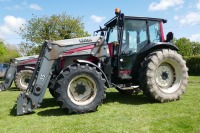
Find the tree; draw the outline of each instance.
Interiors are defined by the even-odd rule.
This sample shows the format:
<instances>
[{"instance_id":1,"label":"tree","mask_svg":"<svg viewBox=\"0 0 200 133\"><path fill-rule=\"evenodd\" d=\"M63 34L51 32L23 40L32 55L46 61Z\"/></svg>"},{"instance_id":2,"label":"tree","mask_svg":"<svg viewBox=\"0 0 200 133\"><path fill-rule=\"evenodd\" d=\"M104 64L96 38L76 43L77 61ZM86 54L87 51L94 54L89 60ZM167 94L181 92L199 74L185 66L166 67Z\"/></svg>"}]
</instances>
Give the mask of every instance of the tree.
<instances>
[{"instance_id":1,"label":"tree","mask_svg":"<svg viewBox=\"0 0 200 133\"><path fill-rule=\"evenodd\" d=\"M4 62L9 63L10 59L11 58L15 58L20 56L20 55L16 47L17 46L10 45L8 44L4 45L6 44L2 41L1 43L0 41L0 62Z\"/></svg>"},{"instance_id":2,"label":"tree","mask_svg":"<svg viewBox=\"0 0 200 133\"><path fill-rule=\"evenodd\" d=\"M20 57L20 54L16 46L15 45L11 45L7 44L6 47L6 53L5 58L6 60L4 61L9 62L10 60L10 58L15 58Z\"/></svg>"},{"instance_id":3,"label":"tree","mask_svg":"<svg viewBox=\"0 0 200 133\"><path fill-rule=\"evenodd\" d=\"M193 53L192 48L192 46L190 40L186 38L182 37L184 38L181 38L175 41L176 46L179 48L178 54L179 53L184 56L189 56L193 54L192 51Z\"/></svg>"},{"instance_id":4,"label":"tree","mask_svg":"<svg viewBox=\"0 0 200 133\"><path fill-rule=\"evenodd\" d=\"M191 42L192 47L192 51L193 55L200 55L200 43L196 42Z\"/></svg>"},{"instance_id":5,"label":"tree","mask_svg":"<svg viewBox=\"0 0 200 133\"><path fill-rule=\"evenodd\" d=\"M23 56L28 55L26 56L31 55L35 54L33 52L32 54L32 49L37 46L33 46L30 44L25 42L21 42L18 46L19 50L22 55Z\"/></svg>"},{"instance_id":6,"label":"tree","mask_svg":"<svg viewBox=\"0 0 200 133\"><path fill-rule=\"evenodd\" d=\"M3 42L1 40L0 45L0 56L2 56L6 54L6 48Z\"/></svg>"},{"instance_id":7,"label":"tree","mask_svg":"<svg viewBox=\"0 0 200 133\"><path fill-rule=\"evenodd\" d=\"M84 25L82 22L82 17L76 17L76 18L66 14L67 13L63 13L61 14L49 16L45 16L41 17L33 16L33 18L27 21L27 23L23 25L20 29L19 35L25 40L25 42L20 44L21 50L23 46L24 48L22 49L30 49L32 50L33 48L37 49L36 47L40 45L45 41L43 40L58 40L74 38L81 37L89 36L88 32L84 31ZM39 50L34 50L37 51Z\"/></svg>"}]
</instances>

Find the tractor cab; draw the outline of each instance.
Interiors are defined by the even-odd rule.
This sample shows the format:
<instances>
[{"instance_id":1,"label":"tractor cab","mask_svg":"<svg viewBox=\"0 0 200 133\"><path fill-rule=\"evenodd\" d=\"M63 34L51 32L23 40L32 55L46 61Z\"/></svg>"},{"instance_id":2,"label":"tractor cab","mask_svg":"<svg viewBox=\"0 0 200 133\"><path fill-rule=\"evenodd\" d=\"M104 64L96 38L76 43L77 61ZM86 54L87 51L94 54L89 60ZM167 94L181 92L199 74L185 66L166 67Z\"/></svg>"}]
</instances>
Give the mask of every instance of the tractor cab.
<instances>
[{"instance_id":1,"label":"tractor cab","mask_svg":"<svg viewBox=\"0 0 200 133\"><path fill-rule=\"evenodd\" d=\"M149 44L155 44L160 42L164 42L164 35L162 25L164 23L166 23L166 20L157 18L137 17L124 16L117 8L116 12L116 16L105 24L105 26L107 30L107 36L106 38L109 49L111 60L111 64L113 68L113 75L118 76L118 78L123 79L131 79L131 75L133 66L136 58L136 55Z\"/></svg>"}]
</instances>

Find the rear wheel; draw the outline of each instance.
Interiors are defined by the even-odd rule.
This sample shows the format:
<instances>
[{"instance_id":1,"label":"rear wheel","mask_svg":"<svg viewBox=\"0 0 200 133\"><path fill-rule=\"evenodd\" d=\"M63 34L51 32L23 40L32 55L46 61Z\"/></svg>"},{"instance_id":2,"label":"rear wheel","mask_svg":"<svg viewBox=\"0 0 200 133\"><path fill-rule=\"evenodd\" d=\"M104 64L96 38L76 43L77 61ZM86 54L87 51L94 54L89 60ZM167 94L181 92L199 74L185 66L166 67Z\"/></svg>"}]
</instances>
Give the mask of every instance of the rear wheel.
<instances>
[{"instance_id":1,"label":"rear wheel","mask_svg":"<svg viewBox=\"0 0 200 133\"><path fill-rule=\"evenodd\" d=\"M186 63L179 54L175 51L168 49L162 49L164 50L157 51L150 54L142 63L141 69L140 70L140 74L141 74L139 79L140 87L143 91L145 95L152 98L156 100L156 101L163 102L173 101L179 99L181 95L185 92L185 89L187 85L188 79L188 72L187 74L188 68L186 67Z\"/></svg>"},{"instance_id":2,"label":"rear wheel","mask_svg":"<svg viewBox=\"0 0 200 133\"><path fill-rule=\"evenodd\" d=\"M33 73L33 71L31 70L21 70L21 71L17 73L14 82L15 80L15 84L18 89L24 91L27 89L28 85L29 82Z\"/></svg>"},{"instance_id":3,"label":"rear wheel","mask_svg":"<svg viewBox=\"0 0 200 133\"><path fill-rule=\"evenodd\" d=\"M89 112L96 111L97 107L102 103L102 101L105 97L105 80L102 76L102 73L96 70L96 68L87 64L85 65L75 64L68 67L63 71L60 74L57 79L55 86L55 98L56 98L58 102L60 107L67 111L67 113L85 113Z\"/></svg>"}]
</instances>

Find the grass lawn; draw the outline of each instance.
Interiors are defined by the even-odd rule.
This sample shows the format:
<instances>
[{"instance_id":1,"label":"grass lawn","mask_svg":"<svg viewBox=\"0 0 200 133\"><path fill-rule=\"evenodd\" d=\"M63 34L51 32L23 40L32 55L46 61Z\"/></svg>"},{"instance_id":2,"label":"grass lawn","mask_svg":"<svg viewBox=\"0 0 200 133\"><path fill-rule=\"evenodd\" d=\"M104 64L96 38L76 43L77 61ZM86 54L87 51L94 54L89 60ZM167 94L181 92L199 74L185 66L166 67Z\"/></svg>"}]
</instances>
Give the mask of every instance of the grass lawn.
<instances>
[{"instance_id":1,"label":"grass lawn","mask_svg":"<svg viewBox=\"0 0 200 133\"><path fill-rule=\"evenodd\" d=\"M47 91L41 107L31 114L22 116L16 116L16 100L19 93L14 86L9 90L4 92L0 92L0 133L7 133L11 132L22 133L34 132L39 133L48 132L52 132L89 133L127 133L143 132L145 133L149 132L156 133L156 132L161 133L169 132L174 133L190 133L188 132L199 133L200 131L200 76L191 76L189 79L189 84L186 92L179 101L172 102L166 103L155 103L150 100L141 94L137 95L125 95L119 94L116 90L112 89L107 89L107 97L104 101L103 105L99 107L97 112L90 113L77 115L66 115L57 105L55 101Z\"/></svg>"}]
</instances>

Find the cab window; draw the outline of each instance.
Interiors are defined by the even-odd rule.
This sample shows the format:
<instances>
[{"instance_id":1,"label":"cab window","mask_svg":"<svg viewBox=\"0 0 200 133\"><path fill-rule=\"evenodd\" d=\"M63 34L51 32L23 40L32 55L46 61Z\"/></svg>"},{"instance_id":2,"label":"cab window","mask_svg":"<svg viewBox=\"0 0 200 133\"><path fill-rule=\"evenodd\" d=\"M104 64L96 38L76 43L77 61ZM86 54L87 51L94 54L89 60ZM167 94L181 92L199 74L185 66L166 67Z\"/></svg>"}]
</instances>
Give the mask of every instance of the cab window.
<instances>
[{"instance_id":1,"label":"cab window","mask_svg":"<svg viewBox=\"0 0 200 133\"><path fill-rule=\"evenodd\" d=\"M118 37L117 34L118 36L117 31L117 27L116 26L112 28L109 30L108 41L108 43L110 43L118 41Z\"/></svg>"},{"instance_id":2,"label":"cab window","mask_svg":"<svg viewBox=\"0 0 200 133\"><path fill-rule=\"evenodd\" d=\"M161 42L161 38L160 23L157 21L149 21L149 27L150 41L152 43L157 42Z\"/></svg>"},{"instance_id":3,"label":"cab window","mask_svg":"<svg viewBox=\"0 0 200 133\"><path fill-rule=\"evenodd\" d=\"M122 51L127 51L136 52L143 48L148 42L147 40L146 20L125 20L124 29L123 38Z\"/></svg>"}]
</instances>

